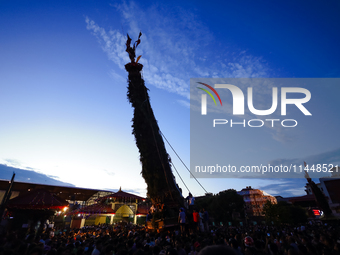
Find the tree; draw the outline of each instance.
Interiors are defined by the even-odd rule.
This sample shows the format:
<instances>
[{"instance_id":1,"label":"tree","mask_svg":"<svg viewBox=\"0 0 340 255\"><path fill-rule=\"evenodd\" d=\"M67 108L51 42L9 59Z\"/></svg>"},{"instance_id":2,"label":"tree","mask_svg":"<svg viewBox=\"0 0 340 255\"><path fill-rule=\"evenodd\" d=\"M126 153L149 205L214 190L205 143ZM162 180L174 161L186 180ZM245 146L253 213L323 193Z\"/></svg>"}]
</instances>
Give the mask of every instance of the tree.
<instances>
[{"instance_id":1,"label":"tree","mask_svg":"<svg viewBox=\"0 0 340 255\"><path fill-rule=\"evenodd\" d=\"M234 212L238 213L243 214L244 208L244 202L243 197L237 194L236 190L232 189L227 189L229 190L222 191L215 195L206 197L197 201L196 205L200 208L204 208L209 211L210 215L214 218L215 221L220 222L225 222L232 221L232 216Z\"/></svg>"},{"instance_id":2,"label":"tree","mask_svg":"<svg viewBox=\"0 0 340 255\"><path fill-rule=\"evenodd\" d=\"M274 222L278 223L278 217L279 213L278 211L278 207L269 200L267 200L267 201L263 208L263 213L265 216L266 221L267 223Z\"/></svg>"},{"instance_id":3,"label":"tree","mask_svg":"<svg viewBox=\"0 0 340 255\"><path fill-rule=\"evenodd\" d=\"M265 215L265 218L267 222L273 222L276 224L299 224L304 223L306 222L308 217L307 216L306 211L302 207L293 205L283 201L281 201L277 204L273 204L269 201L268 200L264 207L263 211Z\"/></svg>"}]
</instances>

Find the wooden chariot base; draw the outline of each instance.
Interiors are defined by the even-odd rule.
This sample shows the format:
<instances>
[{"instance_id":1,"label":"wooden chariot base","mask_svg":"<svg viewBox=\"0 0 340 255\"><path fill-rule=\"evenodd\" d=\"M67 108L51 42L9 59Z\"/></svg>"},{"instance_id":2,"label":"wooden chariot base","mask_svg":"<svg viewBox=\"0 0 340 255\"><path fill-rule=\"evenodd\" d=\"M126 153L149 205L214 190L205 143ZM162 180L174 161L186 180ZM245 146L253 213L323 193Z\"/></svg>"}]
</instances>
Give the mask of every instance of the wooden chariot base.
<instances>
[{"instance_id":1,"label":"wooden chariot base","mask_svg":"<svg viewBox=\"0 0 340 255\"><path fill-rule=\"evenodd\" d=\"M176 227L179 225L178 222L178 217L171 217L173 218L168 218L156 220L154 226L153 226L152 222L147 222L147 223L146 227L151 230L163 230L171 228Z\"/></svg>"}]
</instances>

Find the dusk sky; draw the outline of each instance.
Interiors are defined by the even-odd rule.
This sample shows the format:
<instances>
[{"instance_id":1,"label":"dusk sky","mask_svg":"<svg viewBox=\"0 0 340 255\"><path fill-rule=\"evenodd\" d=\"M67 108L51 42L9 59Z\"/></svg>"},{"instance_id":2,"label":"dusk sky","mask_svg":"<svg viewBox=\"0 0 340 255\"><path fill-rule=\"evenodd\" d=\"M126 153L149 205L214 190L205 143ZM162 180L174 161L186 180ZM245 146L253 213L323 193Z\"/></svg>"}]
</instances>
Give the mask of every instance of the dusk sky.
<instances>
[{"instance_id":1,"label":"dusk sky","mask_svg":"<svg viewBox=\"0 0 340 255\"><path fill-rule=\"evenodd\" d=\"M143 75L160 129L189 168L190 164L190 78L340 78L340 1L334 1L247 1L131 1L13 1L0 1L0 120L0 164L35 171L80 187L132 191L145 197L146 185L141 175L141 166L131 127L133 110L127 99L127 73L123 67L130 59L125 51L126 33L135 41L141 30L143 34L136 55L142 55L140 62L144 65ZM340 154L339 135L339 87L324 88L311 95L329 104L326 112L320 113L317 105L313 107L314 112L322 116L322 124L314 125L312 121L303 129L299 144L306 142L305 148L297 153L287 145L286 136L277 135L275 141L282 145L277 147L267 144L273 161L309 159L324 156L339 161ZM273 195L291 196L304 194L305 179L216 179L198 179L207 191L214 193L231 188L240 190L246 186L260 188ZM204 195L204 191L189 174L169 146L166 147L173 163L193 195ZM248 160L259 155L240 150L241 155ZM177 181L186 197L188 192L175 171ZM229 144L236 144L235 137L230 135Z\"/></svg>"}]
</instances>

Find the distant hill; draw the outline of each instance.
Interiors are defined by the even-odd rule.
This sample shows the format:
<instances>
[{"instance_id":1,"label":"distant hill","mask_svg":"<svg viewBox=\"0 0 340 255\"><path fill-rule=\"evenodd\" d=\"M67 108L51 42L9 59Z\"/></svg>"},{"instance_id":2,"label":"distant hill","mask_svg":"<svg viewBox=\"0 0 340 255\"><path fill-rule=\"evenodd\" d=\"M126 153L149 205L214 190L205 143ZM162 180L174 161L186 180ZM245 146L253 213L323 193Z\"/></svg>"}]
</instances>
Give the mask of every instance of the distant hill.
<instances>
[{"instance_id":1,"label":"distant hill","mask_svg":"<svg viewBox=\"0 0 340 255\"><path fill-rule=\"evenodd\" d=\"M38 173L32 170L25 170L17 168L7 166L7 165L0 164L0 179L6 180L10 180L12 177L13 172L15 172L15 181L21 182L32 183L43 184L61 186L69 186L75 187L75 185L57 180L50 176L40 173Z\"/></svg>"}]
</instances>

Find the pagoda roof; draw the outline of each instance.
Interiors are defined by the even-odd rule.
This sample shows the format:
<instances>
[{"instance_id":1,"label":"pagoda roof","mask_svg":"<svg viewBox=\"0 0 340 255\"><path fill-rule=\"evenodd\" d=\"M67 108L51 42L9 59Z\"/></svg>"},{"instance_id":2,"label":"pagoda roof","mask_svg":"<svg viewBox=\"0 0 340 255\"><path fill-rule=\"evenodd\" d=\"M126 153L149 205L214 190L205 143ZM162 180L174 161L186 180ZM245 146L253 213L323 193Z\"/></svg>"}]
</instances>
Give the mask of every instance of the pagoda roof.
<instances>
[{"instance_id":1,"label":"pagoda roof","mask_svg":"<svg viewBox=\"0 0 340 255\"><path fill-rule=\"evenodd\" d=\"M17 192L15 193L23 194L28 192L28 191L32 192L34 190L40 189L44 189L52 194L56 194L59 197L65 200L78 201L86 201L94 195L99 192L110 192L107 190L91 189L75 187L61 186L49 185L45 184L29 183L24 182L14 181L12 191L12 193ZM9 185L9 180L0 180L0 190L6 191Z\"/></svg>"},{"instance_id":2,"label":"pagoda roof","mask_svg":"<svg viewBox=\"0 0 340 255\"><path fill-rule=\"evenodd\" d=\"M129 193L123 191L122 192L121 187L118 192L102 197L98 199L98 200L102 201L107 199L114 198L128 199L128 200L132 199L136 199L140 201L146 200L145 199L145 198Z\"/></svg>"},{"instance_id":3,"label":"pagoda roof","mask_svg":"<svg viewBox=\"0 0 340 255\"><path fill-rule=\"evenodd\" d=\"M7 207L11 209L13 208L22 209L61 209L68 205L68 202L59 197L56 196L44 189L37 189L25 193L14 198L8 201Z\"/></svg>"}]
</instances>

